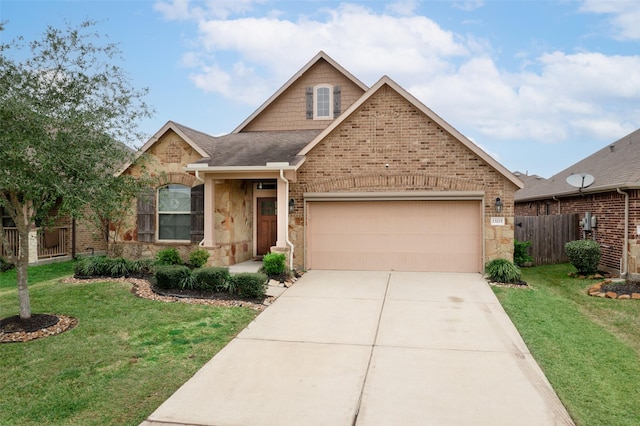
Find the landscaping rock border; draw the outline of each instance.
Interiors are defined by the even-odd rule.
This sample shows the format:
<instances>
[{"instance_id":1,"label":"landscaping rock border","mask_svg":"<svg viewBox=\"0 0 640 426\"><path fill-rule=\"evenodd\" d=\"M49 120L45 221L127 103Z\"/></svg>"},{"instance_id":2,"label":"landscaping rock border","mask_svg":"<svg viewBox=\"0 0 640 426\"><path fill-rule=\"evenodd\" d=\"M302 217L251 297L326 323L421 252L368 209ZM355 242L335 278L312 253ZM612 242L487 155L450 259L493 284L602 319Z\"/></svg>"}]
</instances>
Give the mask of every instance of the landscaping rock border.
<instances>
[{"instance_id":1,"label":"landscaping rock border","mask_svg":"<svg viewBox=\"0 0 640 426\"><path fill-rule=\"evenodd\" d=\"M620 293L602 288L606 286L613 283L613 280L608 279L593 285L588 288L587 292L589 296L605 298L614 299L631 299L640 300L640 293L634 292L630 294L624 293Z\"/></svg>"}]
</instances>

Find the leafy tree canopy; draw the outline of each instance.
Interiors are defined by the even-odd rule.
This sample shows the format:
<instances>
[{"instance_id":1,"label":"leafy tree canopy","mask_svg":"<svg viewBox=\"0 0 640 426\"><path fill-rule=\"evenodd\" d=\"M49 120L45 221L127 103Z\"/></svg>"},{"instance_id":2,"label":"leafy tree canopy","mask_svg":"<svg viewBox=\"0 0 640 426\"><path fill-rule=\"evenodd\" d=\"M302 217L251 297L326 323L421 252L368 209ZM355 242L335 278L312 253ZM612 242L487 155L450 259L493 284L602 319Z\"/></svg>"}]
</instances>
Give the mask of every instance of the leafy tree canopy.
<instances>
[{"instance_id":1,"label":"leafy tree canopy","mask_svg":"<svg viewBox=\"0 0 640 426\"><path fill-rule=\"evenodd\" d=\"M150 116L152 109L143 101L148 89L134 89L123 69L116 65L122 61L120 49L93 30L95 22L85 21L77 27L69 27L64 30L48 27L40 40L27 43L21 38L0 45L0 206L4 207L14 221L19 231L21 244L26 244L23 240L38 219L49 222L57 215L66 214L79 218L91 213L105 220L111 219L137 191L139 183L129 176L115 173L124 165L134 160L134 150L129 147L144 139L137 126L141 119ZM28 261L28 254L22 250L14 255L18 265ZM0 34L6 24L0 23Z\"/></svg>"}]
</instances>

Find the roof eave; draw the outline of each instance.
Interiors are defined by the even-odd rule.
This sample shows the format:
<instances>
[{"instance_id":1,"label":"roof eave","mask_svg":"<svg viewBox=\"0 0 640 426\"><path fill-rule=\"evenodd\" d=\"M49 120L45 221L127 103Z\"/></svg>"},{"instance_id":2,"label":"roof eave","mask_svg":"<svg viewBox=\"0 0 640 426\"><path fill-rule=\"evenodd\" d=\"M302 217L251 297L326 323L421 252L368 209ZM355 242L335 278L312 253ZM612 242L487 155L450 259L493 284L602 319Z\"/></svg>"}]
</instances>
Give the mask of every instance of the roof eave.
<instances>
[{"instance_id":1,"label":"roof eave","mask_svg":"<svg viewBox=\"0 0 640 426\"><path fill-rule=\"evenodd\" d=\"M625 190L640 189L640 183L636 182L628 183L589 188L585 188L581 190L576 189L568 191L562 191L538 195L534 195L521 198L516 197L515 202L526 202L557 198L562 197L564 198L590 194L594 194L614 191L618 190Z\"/></svg>"}]
</instances>

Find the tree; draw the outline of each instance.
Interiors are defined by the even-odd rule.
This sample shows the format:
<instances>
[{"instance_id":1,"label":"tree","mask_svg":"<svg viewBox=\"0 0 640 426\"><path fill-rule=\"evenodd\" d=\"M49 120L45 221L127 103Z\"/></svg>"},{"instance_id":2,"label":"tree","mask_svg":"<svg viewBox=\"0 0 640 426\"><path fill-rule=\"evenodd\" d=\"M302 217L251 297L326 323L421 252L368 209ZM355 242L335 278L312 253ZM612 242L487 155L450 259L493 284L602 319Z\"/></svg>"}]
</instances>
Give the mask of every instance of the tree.
<instances>
[{"instance_id":1,"label":"tree","mask_svg":"<svg viewBox=\"0 0 640 426\"><path fill-rule=\"evenodd\" d=\"M9 260L16 265L21 320L31 318L27 271L29 260L29 233L37 224L50 225L57 216L66 215L79 219L109 220L137 193L141 183L129 176L116 173L118 169L134 159L134 151L122 143L143 140L137 125L141 118L150 116L151 110L143 99L148 89L135 89L118 63L123 58L116 44L103 42L102 37L93 30L95 22L85 21L77 27L68 26L64 31L48 27L41 40L25 43L22 37L5 44L0 42L0 203L15 224L19 237L19 248L16 253L9 252ZM7 236L0 225L0 239L8 247Z\"/></svg>"}]
</instances>

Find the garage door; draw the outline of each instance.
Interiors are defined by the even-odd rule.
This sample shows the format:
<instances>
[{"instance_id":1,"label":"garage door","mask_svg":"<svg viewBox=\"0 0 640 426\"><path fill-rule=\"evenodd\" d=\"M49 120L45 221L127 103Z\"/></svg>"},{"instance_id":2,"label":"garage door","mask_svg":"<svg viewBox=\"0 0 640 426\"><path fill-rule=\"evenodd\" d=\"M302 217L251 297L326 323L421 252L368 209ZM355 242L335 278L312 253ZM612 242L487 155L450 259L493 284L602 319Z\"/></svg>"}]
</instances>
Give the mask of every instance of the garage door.
<instances>
[{"instance_id":1,"label":"garage door","mask_svg":"<svg viewBox=\"0 0 640 426\"><path fill-rule=\"evenodd\" d=\"M364 270L431 271L462 272L478 272L482 270L482 236L481 201L315 201L307 203L307 269Z\"/></svg>"}]
</instances>

